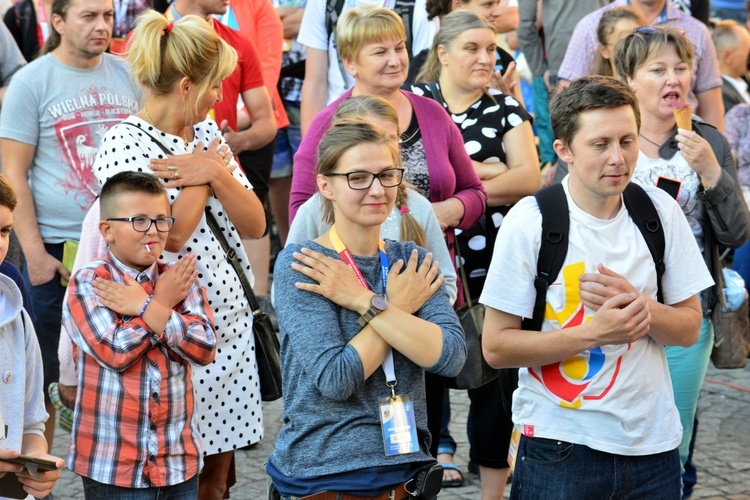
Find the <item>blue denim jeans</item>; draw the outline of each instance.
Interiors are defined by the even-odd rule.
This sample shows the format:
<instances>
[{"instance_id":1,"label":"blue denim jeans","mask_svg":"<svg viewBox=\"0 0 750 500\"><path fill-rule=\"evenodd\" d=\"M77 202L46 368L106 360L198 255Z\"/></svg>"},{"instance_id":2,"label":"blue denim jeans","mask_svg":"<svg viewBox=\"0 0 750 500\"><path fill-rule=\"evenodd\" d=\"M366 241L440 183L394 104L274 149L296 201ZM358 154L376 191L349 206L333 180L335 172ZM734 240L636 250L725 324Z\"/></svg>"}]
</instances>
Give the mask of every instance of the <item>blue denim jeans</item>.
<instances>
[{"instance_id":1,"label":"blue denim jeans","mask_svg":"<svg viewBox=\"0 0 750 500\"><path fill-rule=\"evenodd\" d=\"M680 463L677 449L659 454L643 456L623 456L597 451L585 446L554 440L521 436L510 496L511 500L526 499L567 499L571 498L677 500L681 499Z\"/></svg>"},{"instance_id":2,"label":"blue denim jeans","mask_svg":"<svg viewBox=\"0 0 750 500\"><path fill-rule=\"evenodd\" d=\"M60 282L61 276L56 273L51 281L35 286L31 285L28 274L28 266L24 266L23 277L31 298L36 317L34 326L41 352L43 365L45 402L49 403L48 387L53 382L59 382L59 368L58 349L62 319L62 305L66 288ZM59 260L63 258L63 243L55 244L44 243L45 249L50 255Z\"/></svg>"},{"instance_id":3,"label":"blue denim jeans","mask_svg":"<svg viewBox=\"0 0 750 500\"><path fill-rule=\"evenodd\" d=\"M195 500L198 495L198 475L182 483L176 485L164 487L136 488L127 488L105 484L86 477L82 477L85 496L86 500Z\"/></svg>"}]
</instances>

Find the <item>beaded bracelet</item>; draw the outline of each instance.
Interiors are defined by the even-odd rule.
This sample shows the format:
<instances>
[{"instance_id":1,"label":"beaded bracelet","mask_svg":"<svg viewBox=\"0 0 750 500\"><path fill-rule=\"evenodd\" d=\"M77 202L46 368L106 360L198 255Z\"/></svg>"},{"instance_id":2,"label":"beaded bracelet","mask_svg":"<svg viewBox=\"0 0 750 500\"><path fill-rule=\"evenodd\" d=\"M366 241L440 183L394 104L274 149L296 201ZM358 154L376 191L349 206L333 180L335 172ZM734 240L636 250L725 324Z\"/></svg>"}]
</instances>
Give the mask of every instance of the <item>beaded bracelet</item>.
<instances>
[{"instance_id":1,"label":"beaded bracelet","mask_svg":"<svg viewBox=\"0 0 750 500\"><path fill-rule=\"evenodd\" d=\"M145 312L153 297L153 295L149 295L146 300L140 312L139 317L139 318L143 318L143 316Z\"/></svg>"}]
</instances>

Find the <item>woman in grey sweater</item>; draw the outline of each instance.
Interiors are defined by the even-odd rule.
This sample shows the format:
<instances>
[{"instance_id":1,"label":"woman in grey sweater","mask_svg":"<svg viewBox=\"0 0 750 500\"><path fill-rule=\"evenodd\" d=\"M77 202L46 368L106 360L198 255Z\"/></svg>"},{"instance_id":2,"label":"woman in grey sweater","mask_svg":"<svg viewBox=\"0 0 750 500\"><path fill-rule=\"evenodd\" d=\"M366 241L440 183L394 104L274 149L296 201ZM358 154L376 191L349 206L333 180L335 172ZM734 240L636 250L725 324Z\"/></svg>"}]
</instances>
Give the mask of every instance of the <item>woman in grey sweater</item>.
<instances>
[{"instance_id":1,"label":"woman in grey sweater","mask_svg":"<svg viewBox=\"0 0 750 500\"><path fill-rule=\"evenodd\" d=\"M391 212L403 174L399 153L381 128L359 119L335 123L321 141L318 149L317 180L319 190L326 201L326 216L333 225L332 230L313 241L287 246L277 259L274 272L282 351L282 372L284 388L284 424L266 468L281 498L310 496L325 498L336 492L371 498L406 498L422 484L414 477L435 461L429 454L430 437L427 430L424 397L424 371L451 377L458 373L466 357L463 334L431 255L411 242L380 241L380 227Z\"/></svg>"}]
</instances>

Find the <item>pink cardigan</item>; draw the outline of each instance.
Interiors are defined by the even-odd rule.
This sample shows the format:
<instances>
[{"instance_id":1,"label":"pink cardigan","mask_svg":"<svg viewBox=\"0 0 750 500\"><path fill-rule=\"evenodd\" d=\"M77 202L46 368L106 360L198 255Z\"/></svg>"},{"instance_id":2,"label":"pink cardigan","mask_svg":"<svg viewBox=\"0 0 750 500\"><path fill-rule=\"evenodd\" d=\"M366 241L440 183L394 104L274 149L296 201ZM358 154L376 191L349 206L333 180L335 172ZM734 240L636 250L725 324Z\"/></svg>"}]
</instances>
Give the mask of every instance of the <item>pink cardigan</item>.
<instances>
[{"instance_id":1,"label":"pink cardigan","mask_svg":"<svg viewBox=\"0 0 750 500\"><path fill-rule=\"evenodd\" d=\"M466 152L461 134L444 109L436 101L416 95L407 91L401 91L410 102L416 115L424 145L430 184L430 202L439 202L454 196L464 204L465 212L458 226L462 230L473 226L484 213L486 206L486 193ZM340 103L352 94L351 88L338 99L330 104L315 117L294 158L294 168L290 198L290 224L296 214L298 208L317 191L316 174L317 147L322 137L329 127L333 116ZM450 249L453 238L451 230L448 240Z\"/></svg>"}]
</instances>

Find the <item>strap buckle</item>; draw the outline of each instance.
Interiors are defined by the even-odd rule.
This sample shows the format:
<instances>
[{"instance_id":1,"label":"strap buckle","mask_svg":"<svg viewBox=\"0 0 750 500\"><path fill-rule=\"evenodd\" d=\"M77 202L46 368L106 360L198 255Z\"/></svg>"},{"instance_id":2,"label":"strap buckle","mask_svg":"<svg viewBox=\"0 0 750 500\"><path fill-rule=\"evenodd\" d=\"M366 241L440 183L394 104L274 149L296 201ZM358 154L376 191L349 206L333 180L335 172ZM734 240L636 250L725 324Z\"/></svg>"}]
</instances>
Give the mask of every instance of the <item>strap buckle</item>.
<instances>
[{"instance_id":1,"label":"strap buckle","mask_svg":"<svg viewBox=\"0 0 750 500\"><path fill-rule=\"evenodd\" d=\"M233 248L229 248L226 253L226 259L231 262L232 261L236 260L237 256L237 255L234 249Z\"/></svg>"},{"instance_id":2,"label":"strap buckle","mask_svg":"<svg viewBox=\"0 0 750 500\"><path fill-rule=\"evenodd\" d=\"M394 399L396 398L395 391L395 387L397 383L397 381L387 381L386 384L391 390L392 395L392 399Z\"/></svg>"}]
</instances>

